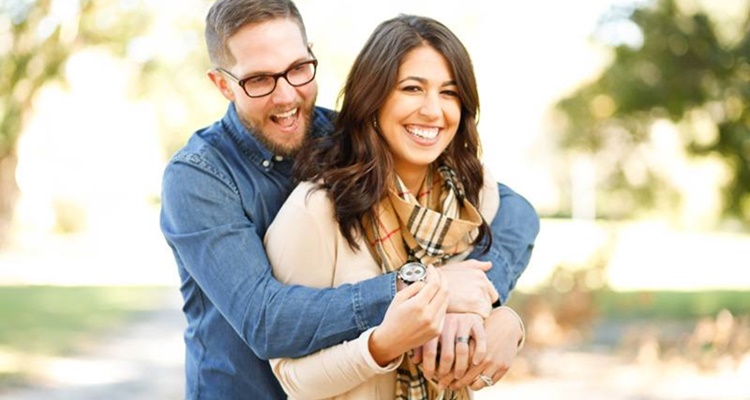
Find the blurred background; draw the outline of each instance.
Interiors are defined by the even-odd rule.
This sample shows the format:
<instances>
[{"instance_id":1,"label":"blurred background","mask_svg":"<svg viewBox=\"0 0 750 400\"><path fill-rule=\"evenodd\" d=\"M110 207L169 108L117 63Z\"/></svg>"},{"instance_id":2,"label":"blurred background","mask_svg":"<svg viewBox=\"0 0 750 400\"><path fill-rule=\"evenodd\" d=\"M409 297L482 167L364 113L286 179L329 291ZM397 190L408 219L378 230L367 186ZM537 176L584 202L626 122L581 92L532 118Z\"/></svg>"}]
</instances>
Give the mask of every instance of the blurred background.
<instances>
[{"instance_id":1,"label":"blurred background","mask_svg":"<svg viewBox=\"0 0 750 400\"><path fill-rule=\"evenodd\" d=\"M496 177L525 196L543 217L534 257L509 301L525 319L529 340L506 378L492 389L479 392L476 398L750 399L750 187L750 0L597 0L493 2L298 0L319 63L319 104L333 108L351 62L376 24L401 12L424 14L441 20L458 34L472 55L480 85L483 158ZM208 0L1 0L0 5L0 322L0 399L182 398L182 318L176 267L158 227L160 179L166 161L194 131L223 116L227 103L204 75L209 66L202 35Z\"/></svg>"}]
</instances>

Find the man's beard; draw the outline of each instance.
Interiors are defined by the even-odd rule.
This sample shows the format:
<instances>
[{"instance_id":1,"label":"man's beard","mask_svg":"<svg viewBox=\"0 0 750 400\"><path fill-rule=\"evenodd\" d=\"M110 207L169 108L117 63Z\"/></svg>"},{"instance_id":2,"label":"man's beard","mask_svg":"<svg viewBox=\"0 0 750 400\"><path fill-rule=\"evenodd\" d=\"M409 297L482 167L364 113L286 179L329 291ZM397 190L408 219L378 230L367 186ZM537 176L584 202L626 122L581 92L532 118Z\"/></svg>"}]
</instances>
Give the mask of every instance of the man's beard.
<instances>
[{"instance_id":1,"label":"man's beard","mask_svg":"<svg viewBox=\"0 0 750 400\"><path fill-rule=\"evenodd\" d=\"M291 147L283 145L273 140L273 135L267 132L256 124L253 123L239 113L238 115L243 124L254 138L275 155L278 155L286 158L295 156L299 151L311 135L312 127L312 117L314 109L314 100L308 104L302 104L298 105L300 118L304 121L305 127L303 134L298 143Z\"/></svg>"}]
</instances>

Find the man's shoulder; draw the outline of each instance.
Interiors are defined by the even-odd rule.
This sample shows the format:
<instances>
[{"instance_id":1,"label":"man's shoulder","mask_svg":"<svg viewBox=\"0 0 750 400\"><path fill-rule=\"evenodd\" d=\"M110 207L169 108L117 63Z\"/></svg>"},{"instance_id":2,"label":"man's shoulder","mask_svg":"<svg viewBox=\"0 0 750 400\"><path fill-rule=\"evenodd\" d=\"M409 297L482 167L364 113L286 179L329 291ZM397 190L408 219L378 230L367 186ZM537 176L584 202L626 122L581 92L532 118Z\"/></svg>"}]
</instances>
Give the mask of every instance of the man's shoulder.
<instances>
[{"instance_id":1,"label":"man's shoulder","mask_svg":"<svg viewBox=\"0 0 750 400\"><path fill-rule=\"evenodd\" d=\"M174 152L170 158L170 163L184 161L190 161L195 162L205 158L210 158L218 154L219 141L221 140L221 124L219 120L212 124L204 127L193 132L188 138L184 145Z\"/></svg>"},{"instance_id":2,"label":"man's shoulder","mask_svg":"<svg viewBox=\"0 0 750 400\"><path fill-rule=\"evenodd\" d=\"M498 213L502 220L504 225L511 226L523 227L523 231L534 237L538 234L540 226L540 220L537 212L532 203L523 196L505 184L497 182L500 196L500 204Z\"/></svg>"},{"instance_id":3,"label":"man's shoulder","mask_svg":"<svg viewBox=\"0 0 750 400\"><path fill-rule=\"evenodd\" d=\"M501 200L501 205L507 204L508 207L520 210L527 212L531 212L536 216L536 211L530 201L529 201L522 195L507 185L502 183L498 182L498 187Z\"/></svg>"},{"instance_id":4,"label":"man's shoulder","mask_svg":"<svg viewBox=\"0 0 750 400\"><path fill-rule=\"evenodd\" d=\"M316 117L319 117L327 120L331 122L333 122L333 121L338 114L338 112L328 108L320 106L315 106L314 113Z\"/></svg>"},{"instance_id":5,"label":"man's shoulder","mask_svg":"<svg viewBox=\"0 0 750 400\"><path fill-rule=\"evenodd\" d=\"M312 118L312 135L315 137L329 135L334 129L334 122L338 113L336 111L320 106L316 106Z\"/></svg>"}]
</instances>

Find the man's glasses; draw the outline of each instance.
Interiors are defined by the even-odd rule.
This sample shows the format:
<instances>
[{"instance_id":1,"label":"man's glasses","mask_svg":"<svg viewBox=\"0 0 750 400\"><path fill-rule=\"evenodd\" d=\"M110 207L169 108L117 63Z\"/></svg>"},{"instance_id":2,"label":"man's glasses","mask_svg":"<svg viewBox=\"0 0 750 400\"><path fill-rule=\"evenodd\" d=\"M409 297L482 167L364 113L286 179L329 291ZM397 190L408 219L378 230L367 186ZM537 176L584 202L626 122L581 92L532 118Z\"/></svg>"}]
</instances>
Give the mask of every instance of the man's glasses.
<instances>
[{"instance_id":1,"label":"man's glasses","mask_svg":"<svg viewBox=\"0 0 750 400\"><path fill-rule=\"evenodd\" d=\"M263 74L250 76L242 79L236 77L228 71L219 67L215 68L235 81L236 81L249 98L257 98L266 96L270 94L275 90L278 79L282 77L293 87L298 87L311 82L315 78L318 61L314 59L311 60L305 61L293 65L286 70L282 72L274 74Z\"/></svg>"}]
</instances>

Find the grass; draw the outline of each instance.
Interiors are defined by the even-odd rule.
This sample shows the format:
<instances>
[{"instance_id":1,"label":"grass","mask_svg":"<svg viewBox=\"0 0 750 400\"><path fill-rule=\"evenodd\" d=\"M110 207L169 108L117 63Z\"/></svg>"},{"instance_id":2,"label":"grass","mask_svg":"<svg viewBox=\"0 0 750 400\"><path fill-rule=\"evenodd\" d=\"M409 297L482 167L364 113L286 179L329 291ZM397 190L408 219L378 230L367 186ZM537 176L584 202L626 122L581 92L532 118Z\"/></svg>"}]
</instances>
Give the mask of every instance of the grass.
<instances>
[{"instance_id":1,"label":"grass","mask_svg":"<svg viewBox=\"0 0 750 400\"><path fill-rule=\"evenodd\" d=\"M166 307L161 303L167 290L171 291L175 288L145 287L110 287L0 286L0 378L0 393L3 387L28 384L28 372L23 365L9 366L3 362L3 356L9 354L24 357L49 357L62 356L74 353L87 343L104 333L119 328L149 311ZM708 315L714 315L723 309L728 309L735 315L750 315L750 304L747 300L747 292L718 291L714 292L615 292L602 290L591 293L594 314L597 318L657 320L661 318L689 320ZM511 306L519 306L535 295L517 292L511 298ZM552 304L568 301L565 293L558 293L548 299Z\"/></svg>"},{"instance_id":2,"label":"grass","mask_svg":"<svg viewBox=\"0 0 750 400\"><path fill-rule=\"evenodd\" d=\"M9 286L0 288L0 355L14 354L14 358L46 357L62 356L73 353L83 345L102 333L122 326L128 321L141 315L150 310L162 307L160 303L165 290L175 290L155 287L68 287L46 286ZM22 366L0 365L0 387L24 382L24 373Z\"/></svg>"},{"instance_id":3,"label":"grass","mask_svg":"<svg viewBox=\"0 0 750 400\"><path fill-rule=\"evenodd\" d=\"M728 310L734 315L750 315L750 303L747 291L711 291L691 292L669 291L648 291L618 292L607 290L599 290L588 293L592 307L592 315L599 318L622 319L656 319L665 318L677 320L684 319L694 319L706 316L716 315L720 311L724 309ZM535 300L541 300L555 307L573 299L565 293L555 292L532 293L514 292L510 299L509 305L521 308L526 304Z\"/></svg>"},{"instance_id":4,"label":"grass","mask_svg":"<svg viewBox=\"0 0 750 400\"><path fill-rule=\"evenodd\" d=\"M622 292L600 291L593 296L599 315L617 318L653 318L692 319L716 314L725 308L734 315L750 315L750 299L747 291L715 291L693 292L661 291Z\"/></svg>"}]
</instances>

